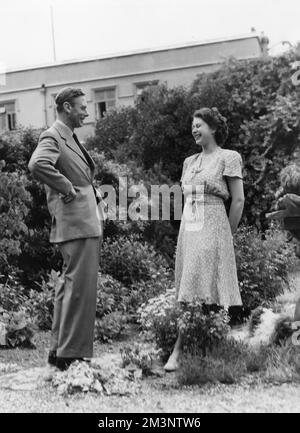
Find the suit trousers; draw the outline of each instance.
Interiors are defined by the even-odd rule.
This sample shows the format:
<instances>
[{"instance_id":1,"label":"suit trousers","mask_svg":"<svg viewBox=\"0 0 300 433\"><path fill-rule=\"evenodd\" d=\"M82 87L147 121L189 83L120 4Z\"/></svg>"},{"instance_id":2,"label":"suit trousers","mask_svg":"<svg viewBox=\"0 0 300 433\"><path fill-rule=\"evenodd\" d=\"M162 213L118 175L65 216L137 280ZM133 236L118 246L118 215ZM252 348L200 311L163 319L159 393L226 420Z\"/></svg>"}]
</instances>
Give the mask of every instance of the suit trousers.
<instances>
[{"instance_id":1,"label":"suit trousers","mask_svg":"<svg viewBox=\"0 0 300 433\"><path fill-rule=\"evenodd\" d=\"M57 357L72 358L80 358L85 357L89 358L93 356L93 349L94 331L96 311L97 289L97 282L99 263L100 237L95 237L72 240L57 244L64 259L64 271L61 279L55 290L55 298L52 331L51 351L56 351Z\"/></svg>"}]
</instances>

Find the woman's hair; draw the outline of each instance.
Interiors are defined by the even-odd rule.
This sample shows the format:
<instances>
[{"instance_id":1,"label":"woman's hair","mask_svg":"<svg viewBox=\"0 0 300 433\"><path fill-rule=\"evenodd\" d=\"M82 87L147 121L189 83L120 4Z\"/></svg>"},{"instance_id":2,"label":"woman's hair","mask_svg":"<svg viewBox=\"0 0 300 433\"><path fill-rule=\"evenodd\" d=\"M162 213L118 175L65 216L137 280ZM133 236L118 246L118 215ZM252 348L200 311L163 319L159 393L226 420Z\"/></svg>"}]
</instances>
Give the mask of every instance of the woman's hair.
<instances>
[{"instance_id":1,"label":"woman's hair","mask_svg":"<svg viewBox=\"0 0 300 433\"><path fill-rule=\"evenodd\" d=\"M209 127L215 130L215 138L216 142L220 147L224 144L228 136L228 132L227 121L225 117L221 115L216 107L210 108L205 107L198 110L193 113L193 118L199 118L203 120Z\"/></svg>"}]
</instances>

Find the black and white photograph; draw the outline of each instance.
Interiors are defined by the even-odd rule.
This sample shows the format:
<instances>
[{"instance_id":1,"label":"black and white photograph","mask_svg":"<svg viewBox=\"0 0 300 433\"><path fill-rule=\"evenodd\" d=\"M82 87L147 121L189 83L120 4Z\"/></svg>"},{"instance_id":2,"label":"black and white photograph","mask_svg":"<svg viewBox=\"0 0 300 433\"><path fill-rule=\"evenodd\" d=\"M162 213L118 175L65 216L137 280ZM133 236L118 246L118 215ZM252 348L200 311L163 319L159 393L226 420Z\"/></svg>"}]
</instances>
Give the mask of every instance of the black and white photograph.
<instances>
[{"instance_id":1,"label":"black and white photograph","mask_svg":"<svg viewBox=\"0 0 300 433\"><path fill-rule=\"evenodd\" d=\"M289 0L0 0L0 414L94 414L84 428L130 430L149 428L212 429L218 414L300 413L300 1ZM232 427L234 419L219 418L219 427Z\"/></svg>"}]
</instances>

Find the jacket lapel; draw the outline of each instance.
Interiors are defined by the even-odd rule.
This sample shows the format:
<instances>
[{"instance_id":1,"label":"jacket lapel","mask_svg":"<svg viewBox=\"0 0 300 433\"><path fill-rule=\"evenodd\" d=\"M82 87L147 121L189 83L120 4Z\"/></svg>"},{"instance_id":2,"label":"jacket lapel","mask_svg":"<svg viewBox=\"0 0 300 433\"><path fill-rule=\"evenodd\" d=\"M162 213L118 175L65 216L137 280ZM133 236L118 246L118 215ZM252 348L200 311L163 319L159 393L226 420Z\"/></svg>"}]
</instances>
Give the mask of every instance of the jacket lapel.
<instances>
[{"instance_id":1,"label":"jacket lapel","mask_svg":"<svg viewBox=\"0 0 300 433\"><path fill-rule=\"evenodd\" d=\"M68 147L78 155L84 163L88 165L91 171L92 179L93 177L95 168L95 164L93 160L84 147L80 144L80 148L79 146L75 141L71 132L67 126L60 122L56 121L53 126L57 131Z\"/></svg>"}]
</instances>

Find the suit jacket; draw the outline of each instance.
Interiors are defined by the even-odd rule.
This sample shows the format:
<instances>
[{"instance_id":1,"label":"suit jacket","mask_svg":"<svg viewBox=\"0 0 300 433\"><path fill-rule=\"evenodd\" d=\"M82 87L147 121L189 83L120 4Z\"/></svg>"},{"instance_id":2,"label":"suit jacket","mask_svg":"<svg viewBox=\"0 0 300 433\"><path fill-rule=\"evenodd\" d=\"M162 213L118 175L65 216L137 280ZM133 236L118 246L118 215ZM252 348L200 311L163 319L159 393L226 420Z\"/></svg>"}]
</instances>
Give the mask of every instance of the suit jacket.
<instances>
[{"instance_id":1,"label":"suit jacket","mask_svg":"<svg viewBox=\"0 0 300 433\"><path fill-rule=\"evenodd\" d=\"M48 208L52 219L52 225L50 235L50 242L58 243L74 239L102 236L102 226L97 209L96 193L93 183L95 164L91 157L83 146L78 146L73 137L71 130L65 125L60 122L56 121L50 128L41 134L38 145L33 153L28 166L34 177L45 184ZM61 198L70 192L72 185L77 193L76 198L66 205Z\"/></svg>"}]
</instances>

